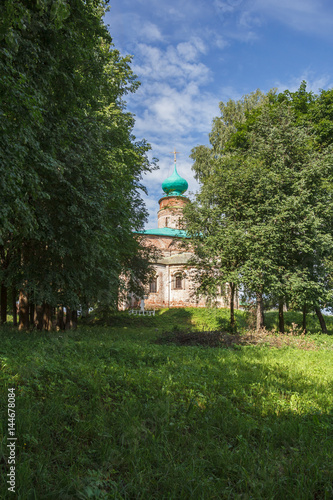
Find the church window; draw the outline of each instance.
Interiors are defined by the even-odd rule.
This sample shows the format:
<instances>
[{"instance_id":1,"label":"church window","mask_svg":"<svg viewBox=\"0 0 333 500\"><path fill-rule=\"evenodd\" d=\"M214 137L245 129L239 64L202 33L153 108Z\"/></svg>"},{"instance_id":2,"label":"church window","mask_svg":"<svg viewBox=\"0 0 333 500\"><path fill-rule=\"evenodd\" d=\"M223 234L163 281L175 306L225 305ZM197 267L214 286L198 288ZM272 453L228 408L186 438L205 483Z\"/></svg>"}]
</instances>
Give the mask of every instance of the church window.
<instances>
[{"instance_id":1,"label":"church window","mask_svg":"<svg viewBox=\"0 0 333 500\"><path fill-rule=\"evenodd\" d=\"M149 286L149 293L156 293L157 291L157 277L156 277L150 281Z\"/></svg>"},{"instance_id":2,"label":"church window","mask_svg":"<svg viewBox=\"0 0 333 500\"><path fill-rule=\"evenodd\" d=\"M165 227L169 227L169 217L166 217L165 220Z\"/></svg>"},{"instance_id":3,"label":"church window","mask_svg":"<svg viewBox=\"0 0 333 500\"><path fill-rule=\"evenodd\" d=\"M183 281L181 273L179 273L175 275L175 289L183 289Z\"/></svg>"}]
</instances>

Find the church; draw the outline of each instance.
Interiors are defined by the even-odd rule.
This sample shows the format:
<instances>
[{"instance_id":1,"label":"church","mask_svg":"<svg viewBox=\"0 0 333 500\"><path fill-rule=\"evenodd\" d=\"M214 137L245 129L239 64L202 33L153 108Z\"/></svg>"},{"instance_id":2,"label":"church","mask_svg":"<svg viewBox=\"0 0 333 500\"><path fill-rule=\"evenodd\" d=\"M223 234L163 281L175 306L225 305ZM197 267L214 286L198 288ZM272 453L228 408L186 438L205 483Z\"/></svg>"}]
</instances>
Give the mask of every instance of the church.
<instances>
[{"instance_id":1,"label":"church","mask_svg":"<svg viewBox=\"0 0 333 500\"><path fill-rule=\"evenodd\" d=\"M207 302L205 297L198 297L195 292L196 286L193 275L195 270L188 264L193 254L188 246L184 248L184 241L188 241L188 236L181 224L183 208L190 201L185 194L188 188L188 182L178 174L176 162L176 151L174 151L174 172L162 184L163 196L159 199L158 224L157 229L148 229L143 232L143 243L157 249L159 255L154 265L155 275L149 284L146 292L144 304L146 309L150 309L182 307L205 307ZM221 294L216 299L216 307L228 307L228 299ZM134 307L137 303L133 296L127 307ZM238 308L238 299L236 295L235 308Z\"/></svg>"}]
</instances>

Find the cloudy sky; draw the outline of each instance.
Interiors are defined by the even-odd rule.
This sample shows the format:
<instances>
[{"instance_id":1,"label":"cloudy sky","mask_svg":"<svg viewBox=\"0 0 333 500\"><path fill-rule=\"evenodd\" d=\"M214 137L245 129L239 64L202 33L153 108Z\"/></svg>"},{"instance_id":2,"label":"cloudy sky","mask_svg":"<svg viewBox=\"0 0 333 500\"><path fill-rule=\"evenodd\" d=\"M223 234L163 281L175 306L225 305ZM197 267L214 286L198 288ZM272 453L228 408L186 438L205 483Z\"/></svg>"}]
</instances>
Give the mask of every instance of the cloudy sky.
<instances>
[{"instance_id":1,"label":"cloudy sky","mask_svg":"<svg viewBox=\"0 0 333 500\"><path fill-rule=\"evenodd\" d=\"M145 138L152 146L152 156L159 158L159 169L146 176L143 181L148 190L148 197L144 196L150 216L147 228L157 227L158 200L162 195L161 182L173 172L173 155L169 153L175 148L180 152L177 158L178 172L188 181L190 191L195 192L197 188L191 169L192 161L189 156L192 148L200 144L207 144L213 117L219 114L218 102L238 98L259 88L266 92L272 88L297 90L302 80L306 80L309 88L315 92L333 87L333 0L110 0L110 9L105 20L108 25L116 48L124 55L133 54L132 68L141 83L140 89L133 95L127 97L127 109L137 116L134 134L138 140Z\"/></svg>"}]
</instances>

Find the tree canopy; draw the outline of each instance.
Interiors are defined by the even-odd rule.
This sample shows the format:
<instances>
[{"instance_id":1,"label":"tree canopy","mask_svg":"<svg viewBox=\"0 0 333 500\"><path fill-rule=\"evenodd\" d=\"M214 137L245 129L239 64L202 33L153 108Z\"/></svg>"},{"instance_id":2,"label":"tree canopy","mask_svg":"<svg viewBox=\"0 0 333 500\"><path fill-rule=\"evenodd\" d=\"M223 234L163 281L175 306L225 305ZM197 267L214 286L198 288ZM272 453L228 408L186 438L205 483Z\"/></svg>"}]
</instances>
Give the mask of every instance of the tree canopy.
<instances>
[{"instance_id":1,"label":"tree canopy","mask_svg":"<svg viewBox=\"0 0 333 500\"><path fill-rule=\"evenodd\" d=\"M188 207L186 217L189 230L193 238L198 266L204 262L206 272L200 274L201 289L214 288L223 281L234 283L256 297L257 305L257 327L263 327L263 298L269 298L280 305L280 328L283 332L283 305L286 301L295 307L312 308L320 315L320 308L330 305L331 299L331 266L333 245L332 232L333 206L331 192L332 164L329 105L332 91L322 91L318 97L306 91L306 86L304 82L297 92L278 94L273 90L265 96L259 92L250 95L235 103L229 101L226 105L220 105L221 116L214 119L210 147L198 147L193 150L194 169L201 184L201 189L194 204ZM225 109L232 110L234 121L225 113ZM251 101L252 106L246 106Z\"/></svg>"},{"instance_id":2,"label":"tree canopy","mask_svg":"<svg viewBox=\"0 0 333 500\"><path fill-rule=\"evenodd\" d=\"M112 43L112 39L103 21L106 6L104 0L40 0L33 2L26 0L5 0L2 9L0 30L0 186L2 203L0 209L1 278L3 301L9 287L16 298L17 289L33 305L65 306L76 309L80 304L104 299L109 303L116 304L119 292L129 280L122 280L130 270L137 255L143 283L148 270L146 251L133 235L133 230L140 230L147 215L140 195L142 174L153 168L146 157L150 146L144 141L137 141L132 133L134 118L126 109L125 95L136 91L139 84L130 67L131 58L121 56ZM27 324L27 316L22 315L22 323Z\"/></svg>"}]
</instances>

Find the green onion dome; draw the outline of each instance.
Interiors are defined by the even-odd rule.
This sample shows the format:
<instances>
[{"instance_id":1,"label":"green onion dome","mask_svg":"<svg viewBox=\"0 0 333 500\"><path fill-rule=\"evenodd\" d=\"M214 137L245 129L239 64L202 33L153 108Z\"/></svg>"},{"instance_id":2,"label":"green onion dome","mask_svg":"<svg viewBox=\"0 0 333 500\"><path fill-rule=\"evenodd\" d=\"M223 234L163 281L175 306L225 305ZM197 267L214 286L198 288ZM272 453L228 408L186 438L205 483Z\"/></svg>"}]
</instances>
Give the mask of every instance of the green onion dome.
<instances>
[{"instance_id":1,"label":"green onion dome","mask_svg":"<svg viewBox=\"0 0 333 500\"><path fill-rule=\"evenodd\" d=\"M176 168L176 163L175 165L173 174L165 180L162 184L162 189L166 194L168 196L181 196L188 188L188 182L179 175Z\"/></svg>"}]
</instances>

